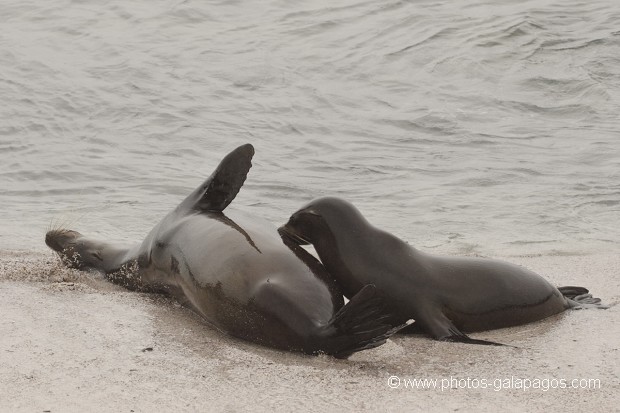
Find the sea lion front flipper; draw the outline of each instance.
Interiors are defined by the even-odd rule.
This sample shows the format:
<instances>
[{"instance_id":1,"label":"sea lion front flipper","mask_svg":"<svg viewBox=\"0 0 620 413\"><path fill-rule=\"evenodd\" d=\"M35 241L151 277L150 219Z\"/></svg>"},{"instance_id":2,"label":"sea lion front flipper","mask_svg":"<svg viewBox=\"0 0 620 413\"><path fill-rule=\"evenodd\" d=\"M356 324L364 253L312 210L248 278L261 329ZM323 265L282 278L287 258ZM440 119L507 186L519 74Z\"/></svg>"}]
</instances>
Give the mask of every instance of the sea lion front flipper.
<instances>
[{"instance_id":1,"label":"sea lion front flipper","mask_svg":"<svg viewBox=\"0 0 620 413\"><path fill-rule=\"evenodd\" d=\"M487 345L502 346L506 346L503 344L490 341L477 339L473 339L457 330L459 333L439 339L442 341L459 342L469 344Z\"/></svg>"},{"instance_id":2,"label":"sea lion front flipper","mask_svg":"<svg viewBox=\"0 0 620 413\"><path fill-rule=\"evenodd\" d=\"M435 339L440 341L459 342L469 344L505 346L503 344L490 341L477 339L473 339L463 333L442 313L439 312L429 319L425 320L425 324L430 333Z\"/></svg>"},{"instance_id":3,"label":"sea lion front flipper","mask_svg":"<svg viewBox=\"0 0 620 413\"><path fill-rule=\"evenodd\" d=\"M221 212L229 205L236 196L243 184L252 165L251 160L254 154L254 147L250 144L245 144L235 149L226 156L207 180L193 192L180 204L179 208L184 209L194 209L200 211L208 211Z\"/></svg>"}]
</instances>

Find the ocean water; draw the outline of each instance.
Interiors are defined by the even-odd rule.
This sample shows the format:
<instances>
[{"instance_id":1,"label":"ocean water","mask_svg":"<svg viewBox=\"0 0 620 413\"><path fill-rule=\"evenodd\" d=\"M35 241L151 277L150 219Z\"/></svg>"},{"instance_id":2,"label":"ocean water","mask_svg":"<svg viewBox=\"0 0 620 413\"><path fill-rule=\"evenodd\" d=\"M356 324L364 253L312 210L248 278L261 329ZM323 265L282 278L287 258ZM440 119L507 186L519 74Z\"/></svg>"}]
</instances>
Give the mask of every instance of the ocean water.
<instances>
[{"instance_id":1,"label":"ocean water","mask_svg":"<svg viewBox=\"0 0 620 413\"><path fill-rule=\"evenodd\" d=\"M248 141L256 147L253 169L232 207L251 212L279 225L308 200L331 194L351 200L373 224L392 232L420 249L436 253L498 255L551 254L586 254L596 251L617 252L620 241L620 6L617 0L371 1L241 1L175 0L47 1L3 0L0 4L0 250L45 251L44 234L48 227L63 225L100 239L137 242L178 202L204 180L227 152Z\"/></svg>"}]
</instances>

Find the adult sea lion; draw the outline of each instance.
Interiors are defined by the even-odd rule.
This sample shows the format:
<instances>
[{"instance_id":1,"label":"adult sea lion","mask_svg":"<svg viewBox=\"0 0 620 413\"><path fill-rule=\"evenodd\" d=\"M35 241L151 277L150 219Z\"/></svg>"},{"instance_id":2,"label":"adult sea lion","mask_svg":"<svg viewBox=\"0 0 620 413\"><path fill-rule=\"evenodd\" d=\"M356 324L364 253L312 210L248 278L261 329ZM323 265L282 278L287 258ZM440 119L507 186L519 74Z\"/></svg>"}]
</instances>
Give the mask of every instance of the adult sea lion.
<instances>
[{"instance_id":1,"label":"adult sea lion","mask_svg":"<svg viewBox=\"0 0 620 413\"><path fill-rule=\"evenodd\" d=\"M223 211L232 201L245 181L255 149L248 144L234 150L224 158L211 176L172 211L150 232L144 241L130 248L125 248L87 238L75 231L63 229L52 230L46 234L46 244L58 253L65 264L74 268L99 270L107 274L109 279L130 289L168 293L193 310L218 329L237 337L276 348L313 354L324 353L344 359L354 352L379 346L397 329L385 321L389 314L374 286L363 288L345 306L341 290L318 261L299 246L291 243L285 245L274 226L258 217L231 210Z\"/></svg>"},{"instance_id":2,"label":"adult sea lion","mask_svg":"<svg viewBox=\"0 0 620 413\"><path fill-rule=\"evenodd\" d=\"M299 244L313 244L325 268L338 281L347 297L352 297L367 285L372 284L391 302L396 322L411 318L415 320L415 325L438 340L457 341L478 344L498 344L468 337L463 333L514 326L542 319L570 308L598 307L606 308L583 287L566 287L556 288L539 275L522 267L498 260L463 257L441 257L417 250L393 235L372 226L351 203L337 198L328 197L315 200L293 214L288 222L278 230L282 236Z\"/></svg>"}]
</instances>

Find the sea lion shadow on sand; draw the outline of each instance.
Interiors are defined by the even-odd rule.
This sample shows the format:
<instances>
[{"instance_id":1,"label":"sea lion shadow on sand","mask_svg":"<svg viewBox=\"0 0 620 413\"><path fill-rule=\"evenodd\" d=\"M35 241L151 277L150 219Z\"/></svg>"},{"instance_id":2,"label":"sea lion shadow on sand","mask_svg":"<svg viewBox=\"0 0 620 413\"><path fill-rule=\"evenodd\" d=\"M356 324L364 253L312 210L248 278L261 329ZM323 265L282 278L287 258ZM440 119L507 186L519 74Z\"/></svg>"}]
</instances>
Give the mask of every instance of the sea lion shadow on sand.
<instances>
[{"instance_id":1,"label":"sea lion shadow on sand","mask_svg":"<svg viewBox=\"0 0 620 413\"><path fill-rule=\"evenodd\" d=\"M404 331L423 332L438 340L490 345L502 345L489 341L469 338L465 333L509 327L537 321L569 309L606 308L583 287L569 286L557 288L537 274L523 267L497 260L468 257L441 257L417 250L393 235L372 226L352 204L339 198L328 197L314 200L293 214L287 223L279 229L281 236L300 245L312 244L326 269L342 287L346 297L351 297L367 285L373 284L392 306L392 322L398 324L409 318L416 321Z\"/></svg>"},{"instance_id":2,"label":"sea lion shadow on sand","mask_svg":"<svg viewBox=\"0 0 620 413\"><path fill-rule=\"evenodd\" d=\"M380 346L405 324L397 326L387 320L391 316L386 304L373 285L365 287L345 305L340 287L326 272L320 262L296 244L283 241L274 226L261 218L229 209L223 212L232 201L245 181L254 153L252 145L246 144L234 150L223 159L211 176L156 225L141 243L125 248L87 238L75 231L64 229L50 230L46 235L45 243L56 252L67 266L85 270L92 269L104 272L108 279L131 290L167 293L194 311L215 328L233 336L266 346L311 354L328 354L343 359L355 352Z\"/></svg>"}]
</instances>

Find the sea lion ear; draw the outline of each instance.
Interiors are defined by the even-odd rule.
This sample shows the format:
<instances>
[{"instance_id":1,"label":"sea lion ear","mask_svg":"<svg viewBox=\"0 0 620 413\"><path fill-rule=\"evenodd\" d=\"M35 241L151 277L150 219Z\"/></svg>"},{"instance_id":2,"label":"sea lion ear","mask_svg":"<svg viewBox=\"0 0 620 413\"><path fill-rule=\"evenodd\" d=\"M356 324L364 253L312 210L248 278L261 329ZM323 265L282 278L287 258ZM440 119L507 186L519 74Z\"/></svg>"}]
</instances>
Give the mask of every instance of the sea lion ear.
<instances>
[{"instance_id":1,"label":"sea lion ear","mask_svg":"<svg viewBox=\"0 0 620 413\"><path fill-rule=\"evenodd\" d=\"M180 208L194 209L201 211L212 211L221 212L229 205L236 196L243 184L252 165L251 160L254 154L254 148L250 143L239 147L232 151L223 159L215 170L208 179L180 204Z\"/></svg>"},{"instance_id":2,"label":"sea lion ear","mask_svg":"<svg viewBox=\"0 0 620 413\"><path fill-rule=\"evenodd\" d=\"M321 215L320 213L313 209L307 209L303 211L303 212L308 214L320 217Z\"/></svg>"}]
</instances>

